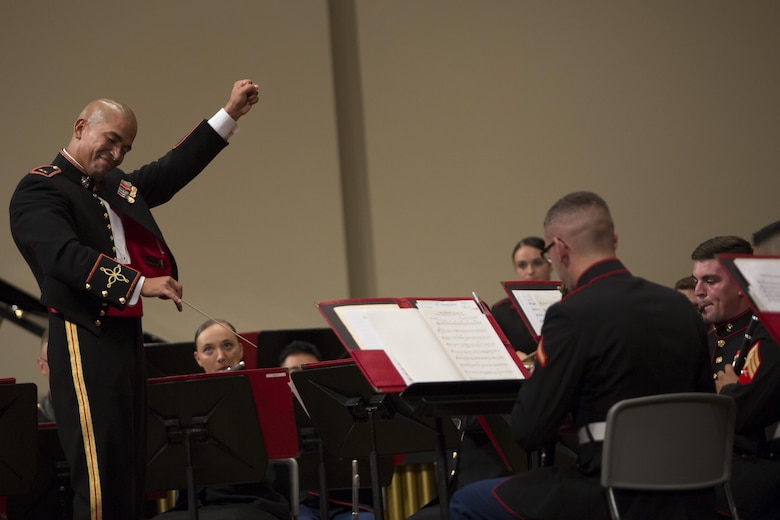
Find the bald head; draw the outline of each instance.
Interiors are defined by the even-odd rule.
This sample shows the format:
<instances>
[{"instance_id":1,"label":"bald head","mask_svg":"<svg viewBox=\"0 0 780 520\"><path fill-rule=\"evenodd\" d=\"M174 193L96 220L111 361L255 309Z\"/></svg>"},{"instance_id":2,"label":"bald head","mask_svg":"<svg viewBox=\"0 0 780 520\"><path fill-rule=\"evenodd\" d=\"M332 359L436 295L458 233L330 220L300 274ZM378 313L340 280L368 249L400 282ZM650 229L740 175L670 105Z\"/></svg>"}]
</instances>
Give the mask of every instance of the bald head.
<instances>
[{"instance_id":1,"label":"bald head","mask_svg":"<svg viewBox=\"0 0 780 520\"><path fill-rule=\"evenodd\" d=\"M83 119L92 124L105 122L114 117L119 117L131 123L137 127L137 120L132 110L126 105L117 101L105 98L101 98L92 101L80 112L79 119Z\"/></svg>"},{"instance_id":2,"label":"bald head","mask_svg":"<svg viewBox=\"0 0 780 520\"><path fill-rule=\"evenodd\" d=\"M119 166L122 162L126 153L130 151L137 132L137 122L134 114L130 108L123 104L109 99L98 99L89 103L82 111L74 124L72 137L66 149L68 153L88 175L99 182L105 173Z\"/></svg>"}]
</instances>

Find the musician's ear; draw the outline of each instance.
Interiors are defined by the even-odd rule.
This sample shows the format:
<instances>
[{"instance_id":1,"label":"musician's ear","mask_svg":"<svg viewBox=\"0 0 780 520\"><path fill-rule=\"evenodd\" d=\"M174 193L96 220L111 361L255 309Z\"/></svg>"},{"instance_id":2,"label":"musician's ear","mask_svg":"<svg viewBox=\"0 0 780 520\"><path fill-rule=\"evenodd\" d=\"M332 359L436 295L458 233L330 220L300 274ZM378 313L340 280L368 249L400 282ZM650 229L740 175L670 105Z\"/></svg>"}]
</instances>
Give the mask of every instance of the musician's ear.
<instances>
[{"instance_id":1,"label":"musician's ear","mask_svg":"<svg viewBox=\"0 0 780 520\"><path fill-rule=\"evenodd\" d=\"M568 267L569 263L569 249L565 243L559 239L555 238L555 248L559 258L562 265Z\"/></svg>"}]
</instances>

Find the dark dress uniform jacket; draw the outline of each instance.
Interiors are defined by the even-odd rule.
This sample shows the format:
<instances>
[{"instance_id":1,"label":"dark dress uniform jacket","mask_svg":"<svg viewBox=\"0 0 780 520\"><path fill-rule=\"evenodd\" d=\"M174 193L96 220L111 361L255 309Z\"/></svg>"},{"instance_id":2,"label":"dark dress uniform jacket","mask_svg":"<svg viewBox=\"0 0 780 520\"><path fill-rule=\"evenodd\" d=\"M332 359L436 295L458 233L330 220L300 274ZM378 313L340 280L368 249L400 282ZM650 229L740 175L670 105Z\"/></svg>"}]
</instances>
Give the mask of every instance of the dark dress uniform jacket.
<instances>
[{"instance_id":1,"label":"dark dress uniform jacket","mask_svg":"<svg viewBox=\"0 0 780 520\"><path fill-rule=\"evenodd\" d=\"M741 518L780 518L780 444L780 371L780 346L760 322L753 334L745 365L737 384L726 385L720 390L721 395L730 395L736 400L736 431L738 438L735 444L736 452L732 462L731 485L734 498Z\"/></svg>"},{"instance_id":2,"label":"dark dress uniform jacket","mask_svg":"<svg viewBox=\"0 0 780 520\"><path fill-rule=\"evenodd\" d=\"M605 420L610 406L623 399L662 393L714 390L707 350L706 332L702 321L685 297L672 290L631 275L616 258L592 265L582 276L575 289L547 310L534 372L521 389L511 415L512 430L517 441L527 449L538 449L554 439L560 426L570 414L576 427ZM501 483L495 490L497 497L521 518L609 518L604 495L600 485L601 442L579 445L578 468L544 468L515 476Z\"/></svg>"},{"instance_id":3,"label":"dark dress uniform jacket","mask_svg":"<svg viewBox=\"0 0 780 520\"><path fill-rule=\"evenodd\" d=\"M41 290L41 302L96 334L100 334L99 320L107 305L120 309L125 307L133 288L127 283L116 283L107 288L108 277L100 268L113 272L119 264L114 260L115 254L113 239L106 211L96 196L102 197L113 207L159 239L160 249L158 258L146 258L143 265L133 266L136 270L149 268L149 276L159 275L153 270L159 266L170 267L170 276L177 277L176 264L149 209L165 203L196 176L228 144L204 120L180 144L159 160L128 174L116 169L108 171L94 194L92 184L85 188L81 183L83 173L60 152L52 164L34 169L21 180L10 204L11 228L14 240L35 276ZM132 197L126 192L128 187L137 189ZM125 276L131 280L136 273L131 271Z\"/></svg>"},{"instance_id":4,"label":"dark dress uniform jacket","mask_svg":"<svg viewBox=\"0 0 780 520\"><path fill-rule=\"evenodd\" d=\"M723 370L726 364L732 364L736 355L739 353L743 345L745 334L752 317L752 310L747 310L731 319L711 327L708 333L708 341L711 354L712 374L714 380L718 372Z\"/></svg>"},{"instance_id":5,"label":"dark dress uniform jacket","mask_svg":"<svg viewBox=\"0 0 780 520\"><path fill-rule=\"evenodd\" d=\"M61 152L50 165L35 168L21 179L10 203L11 231L15 241L40 286L42 303L50 308L49 362L51 370L50 381L61 443L71 470L75 517L137 520L142 514L145 468L145 374L139 306L127 307L140 276L177 275L176 264L149 209L164 203L196 176L228 143L204 120L189 135L163 157L128 174L116 168L108 172L97 186ZM104 199L123 218L131 266L118 263L107 209L99 197Z\"/></svg>"}]
</instances>

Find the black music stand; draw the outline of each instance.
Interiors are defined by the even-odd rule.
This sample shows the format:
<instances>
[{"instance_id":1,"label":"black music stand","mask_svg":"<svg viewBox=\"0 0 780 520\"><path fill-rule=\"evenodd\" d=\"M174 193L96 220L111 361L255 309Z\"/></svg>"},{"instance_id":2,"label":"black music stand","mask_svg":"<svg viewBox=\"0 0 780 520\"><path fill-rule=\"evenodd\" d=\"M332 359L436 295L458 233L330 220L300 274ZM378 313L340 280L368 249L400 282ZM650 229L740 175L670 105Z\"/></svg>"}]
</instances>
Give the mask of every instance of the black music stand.
<instances>
[{"instance_id":1,"label":"black music stand","mask_svg":"<svg viewBox=\"0 0 780 520\"><path fill-rule=\"evenodd\" d=\"M190 518L197 519L198 513L195 503L197 486L259 481L265 478L268 460L249 381L246 377L237 375L228 377L201 378L176 381L157 382L149 381L148 392L147 486L149 490L187 489Z\"/></svg>"},{"instance_id":2,"label":"black music stand","mask_svg":"<svg viewBox=\"0 0 780 520\"><path fill-rule=\"evenodd\" d=\"M300 451L298 456L299 480L299 486L301 490L318 490L320 497L319 504L321 517L326 518L328 514L330 494L330 490L345 490L353 488L352 465L352 459L340 459L324 449L322 440L299 400L294 399L293 406L299 440ZM379 460L379 469L380 487L386 487L390 485L394 471L394 461L392 456L381 456ZM358 473L360 477L360 489L373 488L368 457L357 457L358 463Z\"/></svg>"},{"instance_id":3,"label":"black music stand","mask_svg":"<svg viewBox=\"0 0 780 520\"><path fill-rule=\"evenodd\" d=\"M19 384L0 384L0 495L8 495L24 493L29 490L34 480L37 464L37 386L33 383L23 383Z\"/></svg>"},{"instance_id":4,"label":"black music stand","mask_svg":"<svg viewBox=\"0 0 780 520\"><path fill-rule=\"evenodd\" d=\"M146 362L147 378L152 378L202 373L203 369L198 365L194 357L195 346L193 341L186 342L162 343L150 343L144 345L144 354Z\"/></svg>"},{"instance_id":5,"label":"black music stand","mask_svg":"<svg viewBox=\"0 0 780 520\"><path fill-rule=\"evenodd\" d=\"M450 448L458 447L460 442L459 433L452 422L416 416L404 401L394 394L377 393L367 381L357 365L346 364L319 368L314 366L291 374L292 379L317 431L329 452L341 458L369 457L371 472L374 507L377 520L383 520L384 516L380 486L379 466L378 459L380 455L433 451L437 448L437 435L441 435L441 443Z\"/></svg>"},{"instance_id":6,"label":"black music stand","mask_svg":"<svg viewBox=\"0 0 780 520\"><path fill-rule=\"evenodd\" d=\"M460 415L476 415L509 413L513 407L523 380L474 380L470 381L423 383L411 384L400 394L400 398L417 414L435 417L437 426L437 447L439 460L444 460L445 450L444 434L439 426L447 423L442 420L446 417ZM441 515L442 520L449 520L449 492L447 484L446 465L438 464L436 469Z\"/></svg>"},{"instance_id":7,"label":"black music stand","mask_svg":"<svg viewBox=\"0 0 780 520\"><path fill-rule=\"evenodd\" d=\"M37 424L37 462L35 466L35 476L31 485L25 493L8 496L6 511L9 518L36 518L66 519L73 518L73 491L70 484L70 469L62 450L55 422Z\"/></svg>"}]
</instances>

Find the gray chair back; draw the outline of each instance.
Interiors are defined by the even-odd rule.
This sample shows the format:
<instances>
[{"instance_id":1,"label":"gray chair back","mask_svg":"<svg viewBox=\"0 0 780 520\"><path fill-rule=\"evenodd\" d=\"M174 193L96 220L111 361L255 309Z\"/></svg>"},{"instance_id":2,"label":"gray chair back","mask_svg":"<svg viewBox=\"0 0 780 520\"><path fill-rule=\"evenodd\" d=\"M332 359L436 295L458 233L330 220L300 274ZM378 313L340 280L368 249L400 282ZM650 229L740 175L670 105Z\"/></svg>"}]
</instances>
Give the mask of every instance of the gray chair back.
<instances>
[{"instance_id":1,"label":"gray chair back","mask_svg":"<svg viewBox=\"0 0 780 520\"><path fill-rule=\"evenodd\" d=\"M729 485L735 425L735 401L730 397L704 393L673 393L627 399L614 404L608 412L602 457L601 483L606 489L613 518L619 518L612 488L664 491L700 489L723 485L733 518L737 518Z\"/></svg>"}]
</instances>

